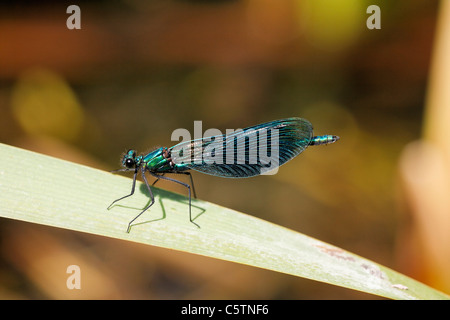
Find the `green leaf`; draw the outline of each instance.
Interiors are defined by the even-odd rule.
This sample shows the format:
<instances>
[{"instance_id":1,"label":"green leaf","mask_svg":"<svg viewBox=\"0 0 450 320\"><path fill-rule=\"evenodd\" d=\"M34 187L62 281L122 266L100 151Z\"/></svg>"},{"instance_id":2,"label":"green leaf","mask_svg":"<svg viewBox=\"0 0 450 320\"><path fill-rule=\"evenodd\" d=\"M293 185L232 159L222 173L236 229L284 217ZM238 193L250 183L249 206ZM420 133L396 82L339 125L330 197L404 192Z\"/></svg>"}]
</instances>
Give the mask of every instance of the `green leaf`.
<instances>
[{"instance_id":1,"label":"green leaf","mask_svg":"<svg viewBox=\"0 0 450 320\"><path fill-rule=\"evenodd\" d=\"M8 218L163 247L235 262L319 281L394 299L448 299L446 295L414 280L373 262L328 244L269 222L204 201L193 199L193 215L200 229L188 221L188 202L185 196L154 188L155 204L135 222L130 233L126 233L128 222L149 203L148 191L141 183L137 184L135 195L123 200L110 209L106 209L112 201L130 192L131 180L124 177L40 154L0 144L0 216Z\"/></svg>"}]
</instances>

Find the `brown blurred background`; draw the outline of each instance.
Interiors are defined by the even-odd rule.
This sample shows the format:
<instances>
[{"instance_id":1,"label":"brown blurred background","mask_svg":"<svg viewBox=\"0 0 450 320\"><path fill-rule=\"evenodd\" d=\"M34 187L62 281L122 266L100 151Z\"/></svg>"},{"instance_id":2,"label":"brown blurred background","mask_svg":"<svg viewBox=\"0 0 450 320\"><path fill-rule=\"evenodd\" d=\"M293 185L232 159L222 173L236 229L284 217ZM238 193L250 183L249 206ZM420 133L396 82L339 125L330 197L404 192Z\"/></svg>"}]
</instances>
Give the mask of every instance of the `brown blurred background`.
<instances>
[{"instance_id":1,"label":"brown blurred background","mask_svg":"<svg viewBox=\"0 0 450 320\"><path fill-rule=\"evenodd\" d=\"M145 152L156 146L172 146L171 133L178 128L193 130L193 120L203 120L203 128L240 128L280 118L298 116L306 118L314 124L316 134L337 134L342 140L331 146L310 148L298 158L282 167L277 175L236 181L193 173L199 198L244 212L320 239L397 270L450 294L450 277L443 272L450 267L449 241L446 230L449 212L446 178L449 157L439 157L439 148L417 141L432 136L433 119L447 119L442 116L427 116L432 59L438 37L436 30L440 7L438 1L285 0L183 1L122 0L118 1L39 2L0 4L0 142L107 170L118 169L120 154L129 147ZM373 299L378 297L269 271L174 251L14 221L0 219L0 299L124 298L129 299ZM79 265L82 273L82 290L68 290L66 268L73 264ZM81 30L68 30L66 7L75 3L81 8ZM368 30L366 8L374 3L381 8L381 30ZM427 172L431 162L442 184L437 183ZM163 181L159 186L177 192L184 189ZM440 200L433 200L434 188L439 189ZM441 12L441 27L450 23ZM443 205L437 208L425 205L437 202ZM450 104L430 103L444 108ZM439 74L439 63L432 69Z\"/></svg>"}]
</instances>

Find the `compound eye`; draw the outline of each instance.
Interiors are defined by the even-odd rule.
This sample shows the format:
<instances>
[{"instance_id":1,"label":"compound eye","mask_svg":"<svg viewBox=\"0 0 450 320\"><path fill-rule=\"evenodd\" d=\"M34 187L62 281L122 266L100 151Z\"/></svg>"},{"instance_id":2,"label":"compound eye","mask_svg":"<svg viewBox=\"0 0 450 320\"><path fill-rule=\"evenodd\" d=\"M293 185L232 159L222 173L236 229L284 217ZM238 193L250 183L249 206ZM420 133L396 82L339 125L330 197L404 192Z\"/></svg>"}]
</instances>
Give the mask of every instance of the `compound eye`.
<instances>
[{"instance_id":1,"label":"compound eye","mask_svg":"<svg viewBox=\"0 0 450 320\"><path fill-rule=\"evenodd\" d=\"M135 163L133 159L126 159L125 163L125 167L130 169L134 167Z\"/></svg>"}]
</instances>

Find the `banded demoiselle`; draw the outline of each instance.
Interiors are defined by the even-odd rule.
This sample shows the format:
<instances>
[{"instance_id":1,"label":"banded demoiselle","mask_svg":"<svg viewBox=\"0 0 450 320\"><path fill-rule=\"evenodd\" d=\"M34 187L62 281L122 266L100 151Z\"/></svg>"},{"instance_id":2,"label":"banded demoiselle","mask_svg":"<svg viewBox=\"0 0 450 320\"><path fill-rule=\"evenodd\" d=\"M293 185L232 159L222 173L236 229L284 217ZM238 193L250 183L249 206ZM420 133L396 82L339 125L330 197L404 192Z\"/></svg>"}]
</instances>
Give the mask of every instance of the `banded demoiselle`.
<instances>
[{"instance_id":1,"label":"banded demoiselle","mask_svg":"<svg viewBox=\"0 0 450 320\"><path fill-rule=\"evenodd\" d=\"M117 202L134 194L137 175L140 171L152 201L134 218L129 222L127 232L129 232L133 222L154 204L155 199L145 174L147 170L155 179L152 186L161 179L175 182L187 188L189 199L189 221L200 228L198 224L193 221L191 211L191 186L195 199L196 194L190 169L219 177L238 178L244 178L269 173L300 154L309 146L332 144L338 140L338 136L330 135L313 136L313 127L308 120L300 118L287 118L257 125L225 134L182 142L170 148L162 147L147 154L137 155L136 151L131 149L124 154L122 160L122 168L113 172L126 171L134 171L131 193L112 202L108 210ZM166 173L177 174L183 174L189 176L190 184L165 176Z\"/></svg>"}]
</instances>

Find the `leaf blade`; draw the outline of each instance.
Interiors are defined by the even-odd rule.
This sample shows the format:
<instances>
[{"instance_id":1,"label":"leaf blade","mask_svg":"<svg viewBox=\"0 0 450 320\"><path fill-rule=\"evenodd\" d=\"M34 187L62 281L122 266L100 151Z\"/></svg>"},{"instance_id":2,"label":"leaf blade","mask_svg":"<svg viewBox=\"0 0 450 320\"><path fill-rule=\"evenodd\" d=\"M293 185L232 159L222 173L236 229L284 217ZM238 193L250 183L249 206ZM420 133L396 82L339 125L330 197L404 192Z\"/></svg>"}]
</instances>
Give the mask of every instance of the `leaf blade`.
<instances>
[{"instance_id":1,"label":"leaf blade","mask_svg":"<svg viewBox=\"0 0 450 320\"><path fill-rule=\"evenodd\" d=\"M14 166L2 165L0 169L0 216L25 221L173 249L267 269L327 283L394 299L448 299L446 295L414 280L373 262L328 244L291 230L242 213L200 200L193 200L193 213L201 229L190 223L188 217L188 203L186 197L154 187L155 205L136 221L129 234L125 232L129 221L148 203L149 199L144 186L138 182L135 195L122 201L109 210L105 209L112 201L128 193L131 185L131 179L6 145L0 144L0 163Z\"/></svg>"}]
</instances>

